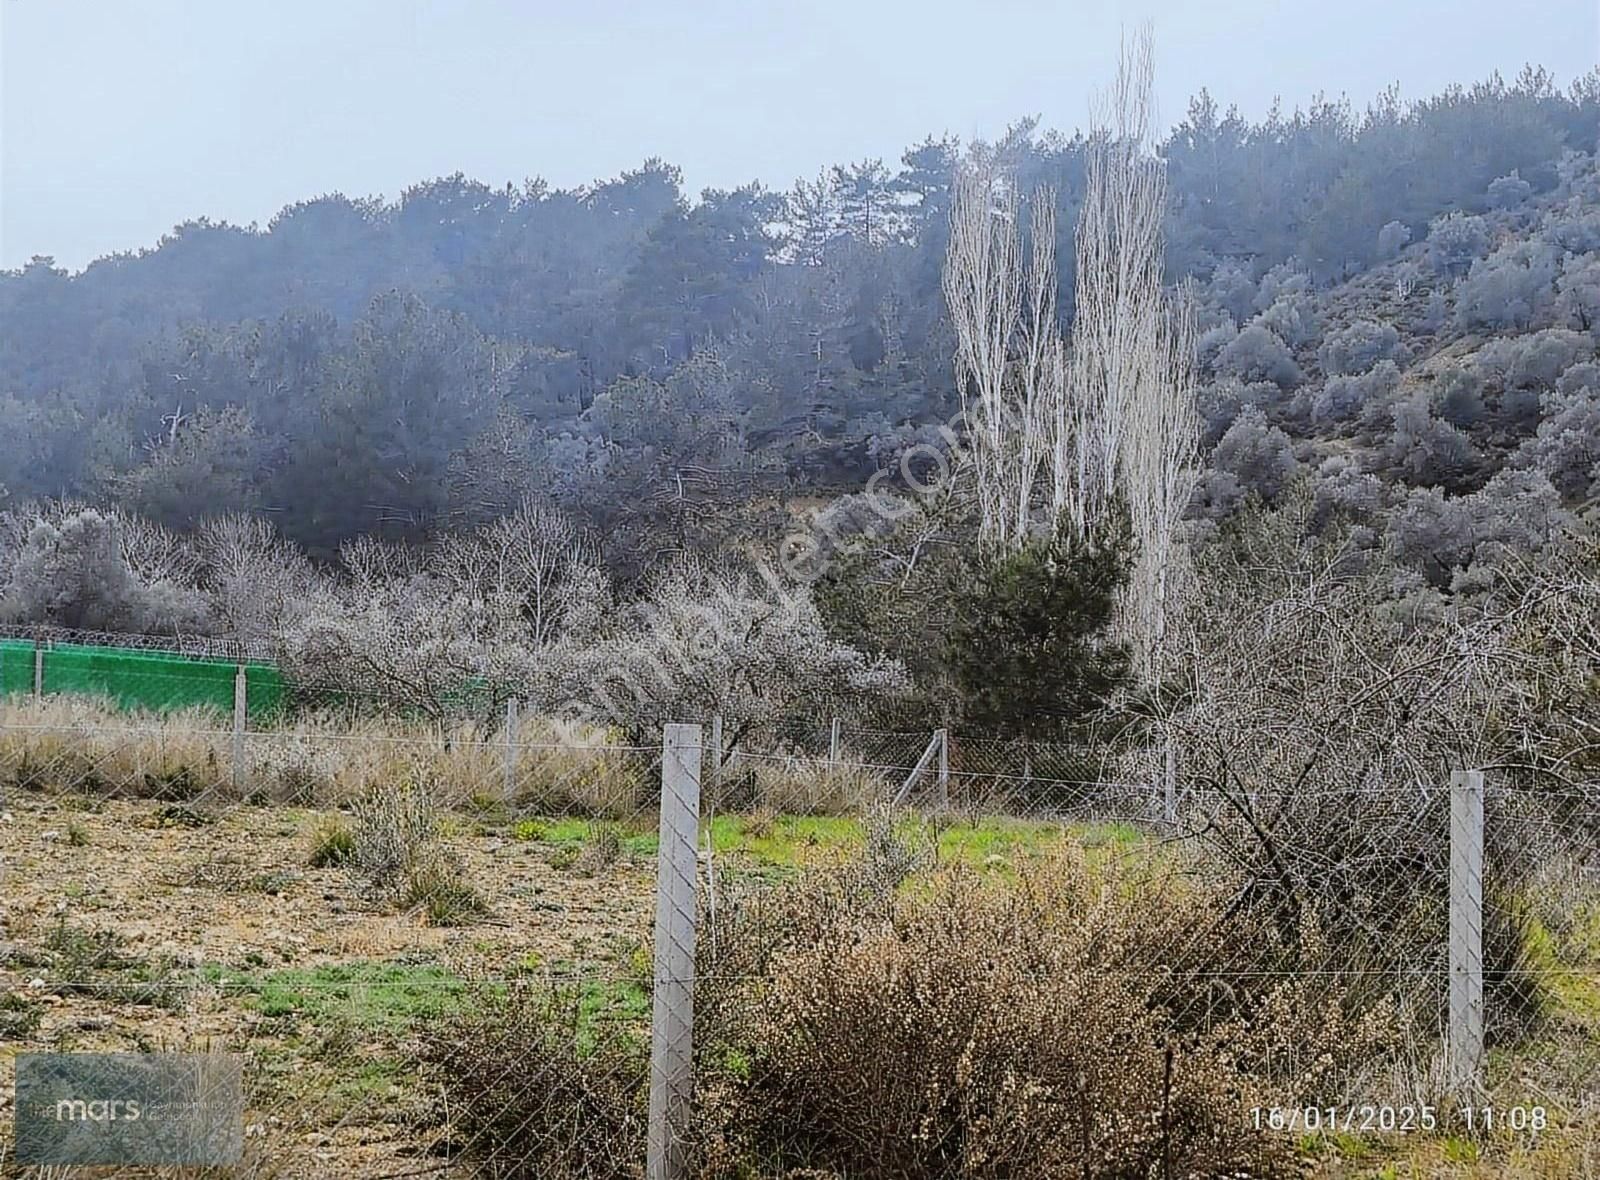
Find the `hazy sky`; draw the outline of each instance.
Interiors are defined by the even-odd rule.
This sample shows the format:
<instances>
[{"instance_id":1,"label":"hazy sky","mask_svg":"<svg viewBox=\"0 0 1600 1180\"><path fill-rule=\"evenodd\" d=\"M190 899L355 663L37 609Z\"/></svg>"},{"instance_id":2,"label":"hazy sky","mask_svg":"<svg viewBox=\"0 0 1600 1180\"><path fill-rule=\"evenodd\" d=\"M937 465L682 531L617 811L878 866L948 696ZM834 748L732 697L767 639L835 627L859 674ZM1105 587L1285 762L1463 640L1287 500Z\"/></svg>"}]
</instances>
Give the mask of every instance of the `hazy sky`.
<instances>
[{"instance_id":1,"label":"hazy sky","mask_svg":"<svg viewBox=\"0 0 1600 1180\"><path fill-rule=\"evenodd\" d=\"M1279 94L1291 108L1320 90L1364 104L1391 81L1412 97L1535 61L1553 70L1562 86L1600 59L1600 0L1338 0L1332 4L1259 0L1144 0L1138 3L1028 0L521 0L0 0L0 265L14 267L39 252L75 268L109 251L151 244L177 221L196 216L264 224L284 203L329 191L392 197L411 182L460 170L494 184L538 174L562 188L613 175L655 154L683 167L690 191L759 179L780 189L830 163L879 156L889 161L929 132L992 136L1026 112L1067 130L1083 123L1091 91L1106 81L1120 26L1154 20L1162 118L1175 121L1199 86L1257 116Z\"/></svg>"}]
</instances>

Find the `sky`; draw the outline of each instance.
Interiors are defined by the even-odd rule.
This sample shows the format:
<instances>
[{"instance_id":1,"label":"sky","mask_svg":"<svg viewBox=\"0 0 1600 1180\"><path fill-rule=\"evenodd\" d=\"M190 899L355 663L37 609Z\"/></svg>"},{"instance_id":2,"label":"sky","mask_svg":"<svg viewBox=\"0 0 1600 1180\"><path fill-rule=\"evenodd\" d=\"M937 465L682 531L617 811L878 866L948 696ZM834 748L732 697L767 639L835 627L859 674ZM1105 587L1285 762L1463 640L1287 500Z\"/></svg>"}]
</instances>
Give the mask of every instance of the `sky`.
<instances>
[{"instance_id":1,"label":"sky","mask_svg":"<svg viewBox=\"0 0 1600 1180\"><path fill-rule=\"evenodd\" d=\"M106 253L152 245L176 223L196 216L262 226L285 204L329 192L394 198L410 183L459 171L496 185L541 175L555 188L591 183L658 156L682 167L690 192L759 180L781 189L834 163L879 157L893 164L905 147L931 134L993 137L1023 114L1068 131L1085 123L1092 94L1108 81L1120 31L1150 20L1156 35L1158 102L1163 123L1177 122L1199 87L1257 117L1279 96L1288 110L1320 93L1349 96L1359 109L1391 82L1412 98L1535 62L1549 68L1562 86L1600 61L1600 0L1345 0L1323 3L1258 0L806 0L0 0L0 268L46 253L73 270Z\"/></svg>"}]
</instances>

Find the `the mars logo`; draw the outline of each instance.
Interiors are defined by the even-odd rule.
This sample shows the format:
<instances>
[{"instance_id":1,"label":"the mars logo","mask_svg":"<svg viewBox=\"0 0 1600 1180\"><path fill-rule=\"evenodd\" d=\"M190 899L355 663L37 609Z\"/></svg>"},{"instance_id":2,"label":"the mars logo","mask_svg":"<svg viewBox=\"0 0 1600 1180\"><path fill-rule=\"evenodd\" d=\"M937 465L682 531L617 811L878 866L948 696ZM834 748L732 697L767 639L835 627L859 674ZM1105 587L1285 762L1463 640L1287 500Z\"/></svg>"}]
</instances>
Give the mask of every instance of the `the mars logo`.
<instances>
[{"instance_id":1,"label":"the mars logo","mask_svg":"<svg viewBox=\"0 0 1600 1180\"><path fill-rule=\"evenodd\" d=\"M140 1101L119 1099L90 1101L62 1099L55 1103L55 1116L58 1121L91 1121L100 1122L113 1121L119 1118L134 1122L141 1117Z\"/></svg>"},{"instance_id":2,"label":"the mars logo","mask_svg":"<svg viewBox=\"0 0 1600 1180\"><path fill-rule=\"evenodd\" d=\"M224 1054L23 1054L17 1058L15 1118L17 1163L41 1165L101 1165L211 1166L237 1163L242 1151L242 1078L239 1058Z\"/></svg>"}]
</instances>

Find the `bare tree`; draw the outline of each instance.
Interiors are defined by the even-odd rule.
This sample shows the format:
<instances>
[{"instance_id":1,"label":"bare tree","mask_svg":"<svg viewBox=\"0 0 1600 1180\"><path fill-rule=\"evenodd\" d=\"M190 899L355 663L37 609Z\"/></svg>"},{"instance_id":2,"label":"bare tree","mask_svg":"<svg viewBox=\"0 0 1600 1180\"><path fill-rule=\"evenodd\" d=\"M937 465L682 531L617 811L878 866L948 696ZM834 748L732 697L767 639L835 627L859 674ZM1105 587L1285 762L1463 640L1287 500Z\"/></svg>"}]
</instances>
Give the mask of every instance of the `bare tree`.
<instances>
[{"instance_id":1,"label":"bare tree","mask_svg":"<svg viewBox=\"0 0 1600 1180\"><path fill-rule=\"evenodd\" d=\"M525 499L516 511L484 526L468 537L453 537L443 544L436 567L456 591L475 594L492 608L518 617L528 629L530 642L537 648L552 643L564 630L591 628L609 596L595 545L564 512L540 501Z\"/></svg>"},{"instance_id":2,"label":"bare tree","mask_svg":"<svg viewBox=\"0 0 1600 1180\"><path fill-rule=\"evenodd\" d=\"M1171 299L1163 286L1164 250L1162 232L1167 190L1164 163L1153 153L1153 39L1147 26L1122 46L1115 82L1097 106L1088 157L1086 193L1077 233L1077 315L1073 330L1073 402L1078 460L1071 473L1079 528L1120 497L1129 511L1139 555L1123 607L1124 627L1148 675L1158 675L1183 557L1175 532L1198 479L1199 418L1195 406L1194 323L1190 298Z\"/></svg>"},{"instance_id":3,"label":"bare tree","mask_svg":"<svg viewBox=\"0 0 1600 1180\"><path fill-rule=\"evenodd\" d=\"M1198 480L1201 425L1196 402L1194 323L1190 294L1184 290L1168 312L1154 321L1152 364L1141 374L1128 406L1128 426L1121 460L1120 493L1129 513L1138 551L1123 605L1124 628L1148 679L1158 682L1166 669L1170 621L1185 601L1188 556L1178 530Z\"/></svg>"},{"instance_id":4,"label":"bare tree","mask_svg":"<svg viewBox=\"0 0 1600 1180\"><path fill-rule=\"evenodd\" d=\"M318 593L323 580L311 562L292 544L280 537L268 521L240 513L206 519L196 532L194 547L201 565L199 576L210 600L211 611L225 633L241 640L279 640Z\"/></svg>"},{"instance_id":5,"label":"bare tree","mask_svg":"<svg viewBox=\"0 0 1600 1180\"><path fill-rule=\"evenodd\" d=\"M954 187L948 251L943 274L943 288L956 339L955 371L968 433L969 454L976 473L976 490L980 511L980 541L1004 548L1020 541L1030 522L1015 516L1013 489L1030 481L1033 473L1021 471L1024 424L1018 422L1010 401L1015 388L1013 348L1023 296L1018 194L1014 179L1000 176L990 161L975 160L959 170Z\"/></svg>"},{"instance_id":6,"label":"bare tree","mask_svg":"<svg viewBox=\"0 0 1600 1180\"><path fill-rule=\"evenodd\" d=\"M145 583L163 582L188 587L195 585L203 565L201 558L187 539L162 525L135 514L118 509L110 509L107 515L116 522L119 543L124 562L138 579Z\"/></svg>"},{"instance_id":7,"label":"bare tree","mask_svg":"<svg viewBox=\"0 0 1600 1180\"><path fill-rule=\"evenodd\" d=\"M1055 194L1044 188L1022 200L1015 176L1000 170L998 152L976 150L956 179L944 287L956 338L955 368L967 418L970 462L975 469L982 544L1001 549L1018 547L1035 531L1090 531L1121 504L1129 512L1141 555L1122 610L1125 630L1152 676L1162 661L1168 617L1176 606L1183 555L1177 529L1198 477L1199 418L1195 405L1195 331L1190 299L1170 297L1163 284L1166 179L1163 162L1153 152L1153 45L1148 28L1124 44L1114 84L1097 107L1087 160L1087 188L1077 231L1076 313L1070 358L1056 324ZM1032 248L1024 244L1023 207Z\"/></svg>"}]
</instances>

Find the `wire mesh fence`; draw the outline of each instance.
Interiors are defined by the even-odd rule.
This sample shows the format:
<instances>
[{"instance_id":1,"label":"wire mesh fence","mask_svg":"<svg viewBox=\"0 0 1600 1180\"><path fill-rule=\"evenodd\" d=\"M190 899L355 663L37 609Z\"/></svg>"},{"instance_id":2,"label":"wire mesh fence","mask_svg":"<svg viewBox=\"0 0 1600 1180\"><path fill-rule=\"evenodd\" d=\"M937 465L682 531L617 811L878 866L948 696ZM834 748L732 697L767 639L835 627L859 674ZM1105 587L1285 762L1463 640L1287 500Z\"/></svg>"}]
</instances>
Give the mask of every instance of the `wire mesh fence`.
<instances>
[{"instance_id":1,"label":"wire mesh fence","mask_svg":"<svg viewBox=\"0 0 1600 1180\"><path fill-rule=\"evenodd\" d=\"M0 789L7 886L0 950L0 1039L17 1052L207 1050L238 1054L245 1066L245 1175L393 1176L448 1169L481 1176L603 1176L732 1174L730 1160L775 1176L816 1159L838 1174L962 1175L961 1152L1041 1152L1063 1168L1172 1165L1194 1175L1248 1158L1265 1175L1302 1134L1428 1117L1452 1134L1478 1109L1540 1109L1550 1131L1581 1135L1594 1105L1545 1083L1515 1104L1483 1078L1485 1045L1511 1054L1547 1033L1565 998L1600 987L1600 803L1589 785L1538 786L1492 771L1476 780L1482 822L1461 819L1468 781L1249 791L1188 782L1170 809L1165 783L1125 780L1119 764L1081 748L926 731L858 729L828 718L718 747L697 731L689 830L663 819L664 747L507 709L492 720L441 720L368 700L279 715L121 712L84 697L20 697L0 705ZM657 869L667 833L676 833L674 869Z\"/></svg>"}]
</instances>

